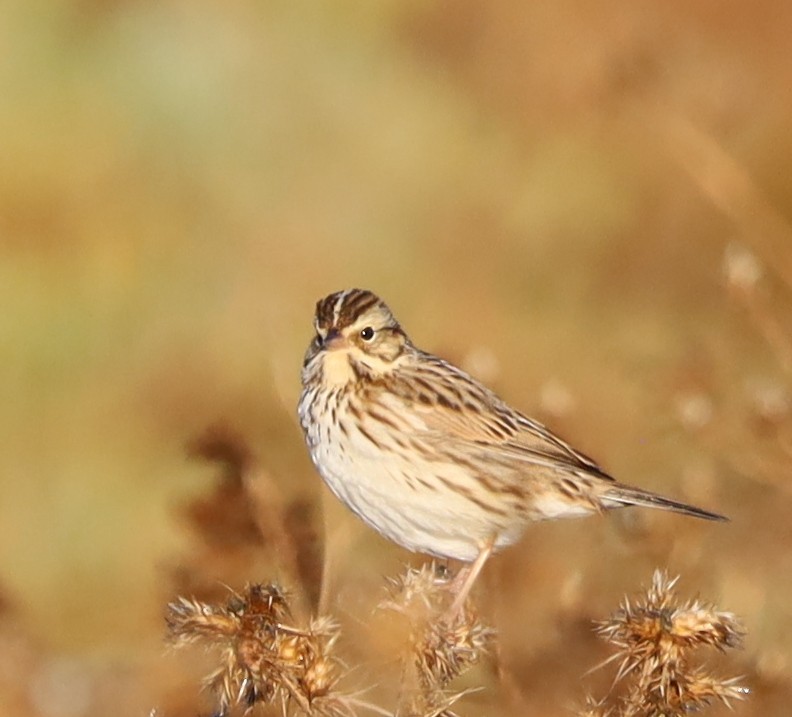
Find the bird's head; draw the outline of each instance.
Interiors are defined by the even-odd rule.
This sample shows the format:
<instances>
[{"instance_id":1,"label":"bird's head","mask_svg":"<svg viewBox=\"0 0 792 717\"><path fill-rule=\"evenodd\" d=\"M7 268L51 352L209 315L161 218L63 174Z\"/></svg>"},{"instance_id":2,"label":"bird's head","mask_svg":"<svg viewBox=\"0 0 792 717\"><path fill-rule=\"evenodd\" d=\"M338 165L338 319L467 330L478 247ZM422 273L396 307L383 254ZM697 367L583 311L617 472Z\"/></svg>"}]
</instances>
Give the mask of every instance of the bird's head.
<instances>
[{"instance_id":1,"label":"bird's head","mask_svg":"<svg viewBox=\"0 0 792 717\"><path fill-rule=\"evenodd\" d=\"M314 323L316 334L306 356L306 366L317 357L321 357L323 370L327 379L334 383L342 383L364 377L374 377L388 373L403 354L409 342L404 332L386 304L370 290L350 289L331 294L317 302Z\"/></svg>"}]
</instances>

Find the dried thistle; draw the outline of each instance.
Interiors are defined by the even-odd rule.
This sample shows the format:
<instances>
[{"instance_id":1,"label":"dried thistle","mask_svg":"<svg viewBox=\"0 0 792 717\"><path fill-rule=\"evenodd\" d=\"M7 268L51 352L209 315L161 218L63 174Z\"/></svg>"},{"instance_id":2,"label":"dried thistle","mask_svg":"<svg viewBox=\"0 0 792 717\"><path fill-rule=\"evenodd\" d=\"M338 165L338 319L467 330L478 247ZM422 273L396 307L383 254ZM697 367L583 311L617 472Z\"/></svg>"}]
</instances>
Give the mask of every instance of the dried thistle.
<instances>
[{"instance_id":1,"label":"dried thistle","mask_svg":"<svg viewBox=\"0 0 792 717\"><path fill-rule=\"evenodd\" d=\"M748 694L747 688L738 684L738 678L722 679L691 663L691 652L698 647L709 646L721 651L741 645L745 631L732 613L719 611L711 604L696 600L680 603L674 590L679 577L671 579L663 571L654 572L652 584L645 596L633 601L625 597L619 610L608 619L597 625L596 632L619 650L604 665L617 659L619 666L614 682L628 681L627 692L617 710L603 703L590 703L582 714L601 717L606 715L660 717L679 717L718 700L729 706L733 700L742 699Z\"/></svg>"},{"instance_id":2,"label":"dried thistle","mask_svg":"<svg viewBox=\"0 0 792 717\"><path fill-rule=\"evenodd\" d=\"M333 692L340 675L340 666L332 651L339 634L338 625L328 617L315 618L303 629L287 625L290 615L286 594L277 585L247 585L242 594L232 593L225 605L214 605L181 597L168 606L167 623L172 644L177 647L200 642L211 648L218 648L221 655L220 666L204 680L204 687L215 695L218 702L218 715L227 715L235 705L250 709L259 704L281 703L284 714L295 711L299 714L325 716L349 715L351 711L343 696Z\"/></svg>"},{"instance_id":3,"label":"dried thistle","mask_svg":"<svg viewBox=\"0 0 792 717\"><path fill-rule=\"evenodd\" d=\"M405 666L405 686L407 690L400 712L425 717L437 717L451 714L450 706L468 692L448 692L444 690L452 680L466 671L480 660L493 636L493 630L483 625L469 601L455 615L449 611L453 598L453 581L446 570L431 562L418 569L410 568L402 575L391 581L389 599L382 603L381 607L395 611L406 617L410 627L409 639L411 662ZM412 683L417 689L409 689Z\"/></svg>"}]
</instances>

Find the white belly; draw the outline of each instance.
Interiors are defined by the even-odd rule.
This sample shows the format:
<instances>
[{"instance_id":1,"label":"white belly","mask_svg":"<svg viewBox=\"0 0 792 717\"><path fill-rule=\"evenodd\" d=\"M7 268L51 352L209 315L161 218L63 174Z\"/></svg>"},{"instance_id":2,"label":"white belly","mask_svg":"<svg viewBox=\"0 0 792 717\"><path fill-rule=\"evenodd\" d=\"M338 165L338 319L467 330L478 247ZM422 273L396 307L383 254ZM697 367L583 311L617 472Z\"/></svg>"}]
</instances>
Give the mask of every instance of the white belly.
<instances>
[{"instance_id":1,"label":"white belly","mask_svg":"<svg viewBox=\"0 0 792 717\"><path fill-rule=\"evenodd\" d=\"M300 400L300 415L312 458L319 472L334 494L369 525L388 538L410 550L442 557L473 561L483 544L495 535L497 548L516 542L522 529L503 517L487 513L461 493L443 484L441 478L452 485L475 488L474 480L462 467L450 463L431 461L421 457L420 451L407 450L396 444L392 428L386 429L378 422L366 419L360 431L351 420L346 423L346 432L330 420L317 421L309 420L314 402L309 393ZM397 437L405 440L411 436L408 428ZM320 415L329 416L325 409Z\"/></svg>"}]
</instances>

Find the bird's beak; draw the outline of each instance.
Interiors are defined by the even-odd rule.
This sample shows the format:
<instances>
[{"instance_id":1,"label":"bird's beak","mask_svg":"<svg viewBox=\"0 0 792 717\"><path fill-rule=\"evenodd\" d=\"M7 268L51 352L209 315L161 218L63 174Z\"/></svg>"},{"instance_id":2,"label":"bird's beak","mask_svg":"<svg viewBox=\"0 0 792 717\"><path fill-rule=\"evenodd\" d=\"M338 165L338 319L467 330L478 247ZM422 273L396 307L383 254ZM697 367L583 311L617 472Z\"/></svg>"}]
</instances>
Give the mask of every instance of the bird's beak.
<instances>
[{"instance_id":1,"label":"bird's beak","mask_svg":"<svg viewBox=\"0 0 792 717\"><path fill-rule=\"evenodd\" d=\"M348 345L347 339L336 329L332 329L327 334L323 343L324 348L330 351L346 348Z\"/></svg>"}]
</instances>

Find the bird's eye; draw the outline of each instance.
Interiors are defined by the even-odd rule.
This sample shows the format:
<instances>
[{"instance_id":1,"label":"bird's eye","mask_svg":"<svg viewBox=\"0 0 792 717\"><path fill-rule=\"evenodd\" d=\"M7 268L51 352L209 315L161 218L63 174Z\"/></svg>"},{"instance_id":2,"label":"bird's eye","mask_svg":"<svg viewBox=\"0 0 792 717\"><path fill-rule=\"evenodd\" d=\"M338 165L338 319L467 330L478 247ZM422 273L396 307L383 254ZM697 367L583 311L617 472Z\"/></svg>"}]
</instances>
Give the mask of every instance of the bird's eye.
<instances>
[{"instance_id":1,"label":"bird's eye","mask_svg":"<svg viewBox=\"0 0 792 717\"><path fill-rule=\"evenodd\" d=\"M360 331L360 337L365 341L369 341L373 339L375 333L373 327L366 327Z\"/></svg>"}]
</instances>

